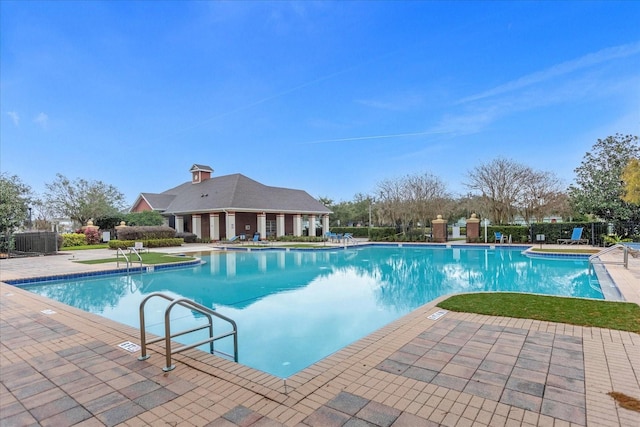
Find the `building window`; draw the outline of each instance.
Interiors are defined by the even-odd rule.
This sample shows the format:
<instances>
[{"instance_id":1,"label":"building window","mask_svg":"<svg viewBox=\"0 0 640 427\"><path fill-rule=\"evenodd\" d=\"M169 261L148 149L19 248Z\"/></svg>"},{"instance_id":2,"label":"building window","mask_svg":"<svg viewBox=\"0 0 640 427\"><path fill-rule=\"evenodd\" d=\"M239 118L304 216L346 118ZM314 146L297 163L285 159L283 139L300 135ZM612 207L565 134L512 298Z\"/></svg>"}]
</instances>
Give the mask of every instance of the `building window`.
<instances>
[{"instance_id":1,"label":"building window","mask_svg":"<svg viewBox=\"0 0 640 427\"><path fill-rule=\"evenodd\" d=\"M276 234L276 221L274 220L266 220L266 236L268 237L275 236Z\"/></svg>"}]
</instances>

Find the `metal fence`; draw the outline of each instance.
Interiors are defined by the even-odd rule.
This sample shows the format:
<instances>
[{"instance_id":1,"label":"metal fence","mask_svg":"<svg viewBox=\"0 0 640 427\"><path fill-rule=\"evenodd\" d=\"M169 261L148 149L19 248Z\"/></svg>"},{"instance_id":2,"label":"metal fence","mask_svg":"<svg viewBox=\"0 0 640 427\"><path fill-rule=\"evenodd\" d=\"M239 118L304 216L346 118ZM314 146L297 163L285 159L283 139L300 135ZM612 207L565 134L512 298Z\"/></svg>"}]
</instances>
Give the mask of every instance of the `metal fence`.
<instances>
[{"instance_id":1,"label":"metal fence","mask_svg":"<svg viewBox=\"0 0 640 427\"><path fill-rule=\"evenodd\" d=\"M0 252L6 257L37 256L53 254L57 253L59 249L59 242L58 233L47 231L29 231L31 232L11 233L0 235Z\"/></svg>"},{"instance_id":2,"label":"metal fence","mask_svg":"<svg viewBox=\"0 0 640 427\"><path fill-rule=\"evenodd\" d=\"M530 226L530 242L536 242L536 236L545 235L545 243L555 243L559 239L566 239L570 237L575 227L583 227L583 231L582 238L588 240L590 245L603 247L612 243L612 240L618 239L623 240L640 241L640 223L634 222L620 222L616 223L594 222L586 222L584 223L535 223Z\"/></svg>"}]
</instances>

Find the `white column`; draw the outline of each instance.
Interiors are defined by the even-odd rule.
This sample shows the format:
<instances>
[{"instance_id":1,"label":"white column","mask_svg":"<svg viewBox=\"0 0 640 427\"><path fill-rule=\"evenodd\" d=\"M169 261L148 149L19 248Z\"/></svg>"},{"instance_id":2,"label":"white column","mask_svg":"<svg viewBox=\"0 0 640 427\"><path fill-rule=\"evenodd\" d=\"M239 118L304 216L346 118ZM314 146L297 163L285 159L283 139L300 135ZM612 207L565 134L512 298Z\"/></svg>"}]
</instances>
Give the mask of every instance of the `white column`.
<instances>
[{"instance_id":1,"label":"white column","mask_svg":"<svg viewBox=\"0 0 640 427\"><path fill-rule=\"evenodd\" d=\"M226 276L229 277L235 277L236 273L236 253L233 251L229 251L231 252L227 252L225 257L226 259Z\"/></svg>"},{"instance_id":2,"label":"white column","mask_svg":"<svg viewBox=\"0 0 640 427\"><path fill-rule=\"evenodd\" d=\"M211 214L209 214L210 218L210 233L209 233L211 241L216 241L220 240L220 229L219 214L215 213Z\"/></svg>"},{"instance_id":3,"label":"white column","mask_svg":"<svg viewBox=\"0 0 640 427\"><path fill-rule=\"evenodd\" d=\"M183 233L184 231L184 220L183 216L176 216L175 219L175 224L176 232L179 233Z\"/></svg>"},{"instance_id":4,"label":"white column","mask_svg":"<svg viewBox=\"0 0 640 427\"><path fill-rule=\"evenodd\" d=\"M326 214L322 216L322 232L323 236L330 232L329 221L329 216L330 215Z\"/></svg>"},{"instance_id":5,"label":"white column","mask_svg":"<svg viewBox=\"0 0 640 427\"><path fill-rule=\"evenodd\" d=\"M302 215L298 214L295 214L293 218L293 235L298 237L303 235L302 234Z\"/></svg>"},{"instance_id":6,"label":"white column","mask_svg":"<svg viewBox=\"0 0 640 427\"><path fill-rule=\"evenodd\" d=\"M260 235L261 240L262 239L266 239L266 214L267 213L264 212L257 214L257 230Z\"/></svg>"},{"instance_id":7,"label":"white column","mask_svg":"<svg viewBox=\"0 0 640 427\"><path fill-rule=\"evenodd\" d=\"M235 212L227 212L226 217L226 238L229 239L234 236L236 235L235 214Z\"/></svg>"},{"instance_id":8,"label":"white column","mask_svg":"<svg viewBox=\"0 0 640 427\"><path fill-rule=\"evenodd\" d=\"M282 270L284 270L286 265L286 253L283 251L277 251L277 260L278 268Z\"/></svg>"},{"instance_id":9,"label":"white column","mask_svg":"<svg viewBox=\"0 0 640 427\"><path fill-rule=\"evenodd\" d=\"M316 216L312 214L308 216L309 226L308 233L309 237L315 237L316 235Z\"/></svg>"},{"instance_id":10,"label":"white column","mask_svg":"<svg viewBox=\"0 0 640 427\"><path fill-rule=\"evenodd\" d=\"M210 258L209 263L209 268L211 273L214 274L218 274L220 271L220 256L214 255L213 254Z\"/></svg>"},{"instance_id":11,"label":"white column","mask_svg":"<svg viewBox=\"0 0 640 427\"><path fill-rule=\"evenodd\" d=\"M267 254L265 253L260 253L259 252L257 261L258 265L258 268L260 272L266 272L267 270Z\"/></svg>"},{"instance_id":12,"label":"white column","mask_svg":"<svg viewBox=\"0 0 640 427\"><path fill-rule=\"evenodd\" d=\"M280 237L285 235L285 214L277 214L276 219L276 237Z\"/></svg>"},{"instance_id":13,"label":"white column","mask_svg":"<svg viewBox=\"0 0 640 427\"><path fill-rule=\"evenodd\" d=\"M202 238L202 226L201 215L199 214L193 214L192 217L192 231L197 237L198 238Z\"/></svg>"}]
</instances>

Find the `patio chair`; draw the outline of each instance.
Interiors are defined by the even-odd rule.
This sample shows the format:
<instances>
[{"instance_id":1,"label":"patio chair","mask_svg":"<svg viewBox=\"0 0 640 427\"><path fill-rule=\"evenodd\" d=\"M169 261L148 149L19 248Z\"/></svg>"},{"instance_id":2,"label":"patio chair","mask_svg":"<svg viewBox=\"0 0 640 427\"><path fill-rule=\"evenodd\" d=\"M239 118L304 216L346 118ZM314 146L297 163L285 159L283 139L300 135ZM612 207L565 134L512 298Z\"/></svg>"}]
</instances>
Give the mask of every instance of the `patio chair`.
<instances>
[{"instance_id":1,"label":"patio chair","mask_svg":"<svg viewBox=\"0 0 640 427\"><path fill-rule=\"evenodd\" d=\"M571 238L567 239L557 239L557 243L560 244L584 244L588 243L588 239L583 239L582 236L583 231L583 227L575 227L572 233Z\"/></svg>"},{"instance_id":2,"label":"patio chair","mask_svg":"<svg viewBox=\"0 0 640 427\"><path fill-rule=\"evenodd\" d=\"M503 243L505 237L502 232L494 232L494 238L495 236L494 243Z\"/></svg>"},{"instance_id":3,"label":"patio chair","mask_svg":"<svg viewBox=\"0 0 640 427\"><path fill-rule=\"evenodd\" d=\"M135 250L138 253L146 252L148 253L149 252L149 248L145 247L143 242L137 241L135 243L134 241L134 245L135 246L127 248L131 251L131 250Z\"/></svg>"},{"instance_id":4,"label":"patio chair","mask_svg":"<svg viewBox=\"0 0 640 427\"><path fill-rule=\"evenodd\" d=\"M253 237L252 242L255 243L266 245L268 244L268 242L262 241L260 238L260 233L255 233Z\"/></svg>"}]
</instances>

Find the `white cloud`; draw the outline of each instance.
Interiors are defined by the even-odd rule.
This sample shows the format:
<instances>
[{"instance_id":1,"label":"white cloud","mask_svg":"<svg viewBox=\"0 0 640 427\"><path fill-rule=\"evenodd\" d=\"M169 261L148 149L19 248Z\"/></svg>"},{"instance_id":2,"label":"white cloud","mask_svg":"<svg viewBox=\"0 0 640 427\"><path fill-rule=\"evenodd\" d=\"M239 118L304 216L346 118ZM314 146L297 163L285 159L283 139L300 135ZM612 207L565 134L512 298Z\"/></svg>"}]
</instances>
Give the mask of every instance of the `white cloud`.
<instances>
[{"instance_id":1,"label":"white cloud","mask_svg":"<svg viewBox=\"0 0 640 427\"><path fill-rule=\"evenodd\" d=\"M537 84L571 73L616 59L637 55L640 51L640 42L639 42L603 49L597 52L591 53L574 60L563 62L547 69L526 75L478 94L467 97L459 101L461 103L471 102L503 94Z\"/></svg>"},{"instance_id":2,"label":"white cloud","mask_svg":"<svg viewBox=\"0 0 640 427\"><path fill-rule=\"evenodd\" d=\"M11 119L15 126L19 126L19 124L20 118L18 113L14 111L9 111L7 113Z\"/></svg>"},{"instance_id":3,"label":"white cloud","mask_svg":"<svg viewBox=\"0 0 640 427\"><path fill-rule=\"evenodd\" d=\"M42 112L35 117L33 121L44 129L47 129L48 125L49 119L48 115Z\"/></svg>"}]
</instances>

